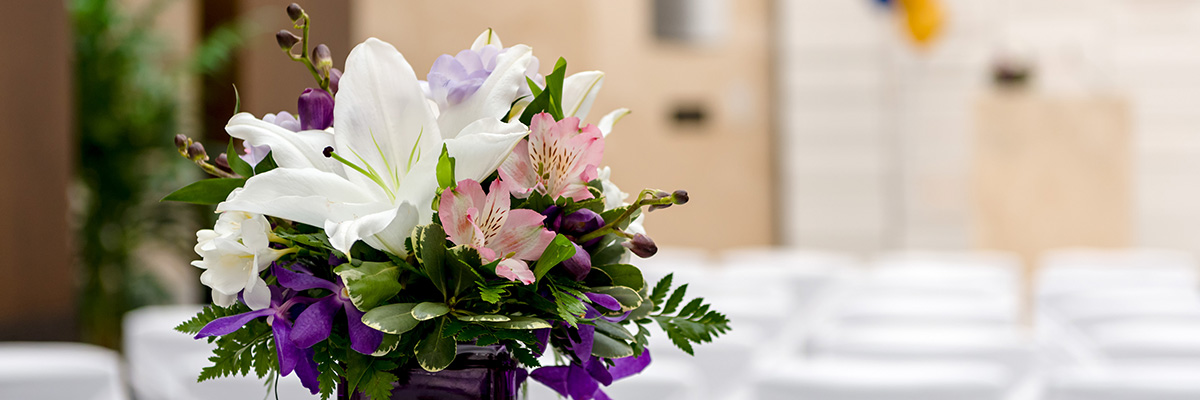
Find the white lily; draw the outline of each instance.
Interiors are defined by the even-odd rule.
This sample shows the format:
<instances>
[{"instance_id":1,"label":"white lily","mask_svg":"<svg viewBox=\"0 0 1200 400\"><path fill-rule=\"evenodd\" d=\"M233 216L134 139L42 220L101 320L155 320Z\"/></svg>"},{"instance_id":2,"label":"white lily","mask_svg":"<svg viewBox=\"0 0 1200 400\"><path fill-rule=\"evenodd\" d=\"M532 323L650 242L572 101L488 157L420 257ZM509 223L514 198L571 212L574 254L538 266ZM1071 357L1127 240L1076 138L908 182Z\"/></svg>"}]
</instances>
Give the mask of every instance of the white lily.
<instances>
[{"instance_id":1,"label":"white lily","mask_svg":"<svg viewBox=\"0 0 1200 400\"><path fill-rule=\"evenodd\" d=\"M438 155L444 143L450 155L456 158L456 178L481 180L495 171L529 129L519 123L502 123L498 118L504 110L492 115L478 115L458 131L444 133L410 66L393 46L372 37L353 49L347 58L335 104L336 134L323 131L289 132L243 114L234 117L227 128L231 135L245 140L252 145L270 144L279 168L250 178L240 192L218 206L219 211L235 210L260 213L324 228L334 248L346 253L356 241L362 240L373 247L399 255L406 254L404 240L416 224L432 221L431 205L437 186L435 172ZM324 157L322 145L333 147L337 161ZM527 63L530 55L526 52L523 59L513 60L515 64Z\"/></svg>"}]
</instances>

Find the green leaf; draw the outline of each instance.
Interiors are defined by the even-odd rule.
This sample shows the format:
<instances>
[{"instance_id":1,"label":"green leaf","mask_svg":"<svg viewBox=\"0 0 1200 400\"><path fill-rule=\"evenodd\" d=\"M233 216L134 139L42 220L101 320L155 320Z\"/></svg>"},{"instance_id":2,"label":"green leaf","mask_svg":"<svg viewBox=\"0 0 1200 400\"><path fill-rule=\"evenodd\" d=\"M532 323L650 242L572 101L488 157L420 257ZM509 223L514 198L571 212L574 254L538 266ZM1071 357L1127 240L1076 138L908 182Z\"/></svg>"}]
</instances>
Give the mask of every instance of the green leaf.
<instances>
[{"instance_id":1,"label":"green leaf","mask_svg":"<svg viewBox=\"0 0 1200 400\"><path fill-rule=\"evenodd\" d=\"M416 327L419 321L413 317L412 310L416 305L416 303L400 303L382 306L372 309L364 314L362 318L363 323L372 328L389 334L398 335L409 331Z\"/></svg>"},{"instance_id":2,"label":"green leaf","mask_svg":"<svg viewBox=\"0 0 1200 400\"><path fill-rule=\"evenodd\" d=\"M596 287L592 288L592 292L606 294L615 298L622 305L622 311L630 311L639 307L643 302L641 296L634 290L628 287L620 286L609 286L607 287Z\"/></svg>"},{"instance_id":3,"label":"green leaf","mask_svg":"<svg viewBox=\"0 0 1200 400\"><path fill-rule=\"evenodd\" d=\"M563 83L565 79L566 62L564 58L559 58L552 73L546 76L546 89L538 92L534 98L524 111L519 120L524 124L529 125L533 116L541 112L547 112L551 114L556 121L563 119L562 104L562 97ZM530 90L541 90L535 88ZM536 88L536 84L531 86Z\"/></svg>"},{"instance_id":4,"label":"green leaf","mask_svg":"<svg viewBox=\"0 0 1200 400\"><path fill-rule=\"evenodd\" d=\"M250 165L239 157L232 138L231 138L227 147L226 154L227 162L229 166L234 172L243 177L249 177L254 175L254 170Z\"/></svg>"},{"instance_id":5,"label":"green leaf","mask_svg":"<svg viewBox=\"0 0 1200 400\"><path fill-rule=\"evenodd\" d=\"M573 257L576 249L570 239L559 233L546 248L541 257L536 263L534 268L535 280L541 280L550 269L563 261Z\"/></svg>"},{"instance_id":6,"label":"green leaf","mask_svg":"<svg viewBox=\"0 0 1200 400\"><path fill-rule=\"evenodd\" d=\"M609 265L603 265L593 266L593 269L598 269L604 271L612 280L614 286L623 286L628 287L636 291L640 291L644 287L645 283L641 270L633 265L623 264L611 264Z\"/></svg>"},{"instance_id":7,"label":"green leaf","mask_svg":"<svg viewBox=\"0 0 1200 400\"><path fill-rule=\"evenodd\" d=\"M371 355L375 357L380 357L384 356L398 348L400 343L400 335L385 334L380 345L374 353Z\"/></svg>"},{"instance_id":8,"label":"green leaf","mask_svg":"<svg viewBox=\"0 0 1200 400\"><path fill-rule=\"evenodd\" d=\"M361 354L352 351L347 353L348 358L346 362L347 366L346 373L347 392L352 393L356 391L366 395L373 399L388 399L393 388L392 383L399 379L391 371L399 367L396 363L383 359Z\"/></svg>"},{"instance_id":9,"label":"green leaf","mask_svg":"<svg viewBox=\"0 0 1200 400\"><path fill-rule=\"evenodd\" d=\"M500 329L510 329L529 330L551 328L551 324L547 321L543 319L533 317L521 316L509 317L509 321L487 323L488 326Z\"/></svg>"},{"instance_id":10,"label":"green leaf","mask_svg":"<svg viewBox=\"0 0 1200 400\"><path fill-rule=\"evenodd\" d=\"M420 366L427 371L432 372L440 371L450 366L456 356L457 350L456 340L452 337L443 337L442 333L448 322L448 318L442 318L438 320L436 328L424 339L419 342L416 347L416 357Z\"/></svg>"},{"instance_id":11,"label":"green leaf","mask_svg":"<svg viewBox=\"0 0 1200 400\"><path fill-rule=\"evenodd\" d=\"M498 304L507 293L507 287L512 285L512 282L507 282L494 285L489 285L482 281L478 281L477 286L479 290L480 296L483 301L493 304Z\"/></svg>"},{"instance_id":12,"label":"green leaf","mask_svg":"<svg viewBox=\"0 0 1200 400\"><path fill-rule=\"evenodd\" d=\"M447 250L445 260L444 276L445 282L445 290L448 296L454 298L465 292L475 289L484 278L471 266L482 263L476 249L466 246L456 246Z\"/></svg>"},{"instance_id":13,"label":"green leaf","mask_svg":"<svg viewBox=\"0 0 1200 400\"><path fill-rule=\"evenodd\" d=\"M214 205L226 200L232 191L243 186L246 180L242 178L215 178L211 179L206 179L194 182L164 197L161 201L176 201L196 204L209 205Z\"/></svg>"},{"instance_id":14,"label":"green leaf","mask_svg":"<svg viewBox=\"0 0 1200 400\"><path fill-rule=\"evenodd\" d=\"M632 356L634 353L633 348L626 342L618 340L598 332L594 337L592 350L592 354L598 357L614 359Z\"/></svg>"},{"instance_id":15,"label":"green leaf","mask_svg":"<svg viewBox=\"0 0 1200 400\"><path fill-rule=\"evenodd\" d=\"M438 160L436 173L439 189L443 189L454 188L456 184L455 175L455 158L449 156L447 147L444 143Z\"/></svg>"},{"instance_id":16,"label":"green leaf","mask_svg":"<svg viewBox=\"0 0 1200 400\"><path fill-rule=\"evenodd\" d=\"M577 297L569 293L561 291L552 286L551 291L557 305L558 316L564 321L572 326L576 326L578 319L583 317L586 313L586 308L581 300Z\"/></svg>"},{"instance_id":17,"label":"green leaf","mask_svg":"<svg viewBox=\"0 0 1200 400\"><path fill-rule=\"evenodd\" d=\"M703 302L703 298L694 298L681 309L678 313L679 316L684 317L688 317L699 309Z\"/></svg>"},{"instance_id":18,"label":"green leaf","mask_svg":"<svg viewBox=\"0 0 1200 400\"><path fill-rule=\"evenodd\" d=\"M430 224L422 226L415 227L412 235L415 251L420 259L422 269L432 282L435 287L445 296L444 300L451 296L447 293L444 261L446 250L446 234L442 227L436 224Z\"/></svg>"},{"instance_id":19,"label":"green leaf","mask_svg":"<svg viewBox=\"0 0 1200 400\"><path fill-rule=\"evenodd\" d=\"M660 309L666 297L670 292L670 288L673 278L673 273L671 273L662 278L655 286L650 296L650 300L654 305L656 311Z\"/></svg>"},{"instance_id":20,"label":"green leaf","mask_svg":"<svg viewBox=\"0 0 1200 400\"><path fill-rule=\"evenodd\" d=\"M633 334L628 331L624 326L602 319L597 319L592 321L598 332L602 332L610 337L626 341L634 341L636 340Z\"/></svg>"},{"instance_id":21,"label":"green leaf","mask_svg":"<svg viewBox=\"0 0 1200 400\"><path fill-rule=\"evenodd\" d=\"M450 307L443 303L429 302L421 302L411 309L411 313L414 318L419 321L426 321L444 315L450 311Z\"/></svg>"},{"instance_id":22,"label":"green leaf","mask_svg":"<svg viewBox=\"0 0 1200 400\"><path fill-rule=\"evenodd\" d=\"M404 288L399 282L400 270L395 264L384 262L364 262L356 267L348 263L337 267L333 271L343 279L351 300L355 307L361 310L372 310L397 294Z\"/></svg>"},{"instance_id":23,"label":"green leaf","mask_svg":"<svg viewBox=\"0 0 1200 400\"><path fill-rule=\"evenodd\" d=\"M254 171L255 175L267 172L279 167L273 157L273 152L269 152L258 164L254 166Z\"/></svg>"},{"instance_id":24,"label":"green leaf","mask_svg":"<svg viewBox=\"0 0 1200 400\"><path fill-rule=\"evenodd\" d=\"M684 284L676 289L667 302L663 308L662 314L669 314L674 312L678 306L682 301L688 287L688 284Z\"/></svg>"},{"instance_id":25,"label":"green leaf","mask_svg":"<svg viewBox=\"0 0 1200 400\"><path fill-rule=\"evenodd\" d=\"M503 315L487 314L481 315L468 315L456 316L459 320L471 322L506 322L511 320L511 318Z\"/></svg>"}]
</instances>

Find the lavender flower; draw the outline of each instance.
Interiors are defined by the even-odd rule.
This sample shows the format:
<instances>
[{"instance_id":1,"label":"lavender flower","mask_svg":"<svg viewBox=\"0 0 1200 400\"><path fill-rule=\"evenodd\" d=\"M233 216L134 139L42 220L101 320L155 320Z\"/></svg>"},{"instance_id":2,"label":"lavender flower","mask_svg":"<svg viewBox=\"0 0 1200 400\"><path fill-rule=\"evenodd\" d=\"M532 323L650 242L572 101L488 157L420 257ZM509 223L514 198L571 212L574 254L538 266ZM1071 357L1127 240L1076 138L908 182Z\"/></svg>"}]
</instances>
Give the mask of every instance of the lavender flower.
<instances>
[{"instance_id":1,"label":"lavender flower","mask_svg":"<svg viewBox=\"0 0 1200 400\"><path fill-rule=\"evenodd\" d=\"M427 76L430 97L443 109L461 103L479 89L496 68L498 57L508 50L489 44L475 50L462 50L454 56L444 54L436 59ZM525 75L536 82L544 82L544 78L537 73L539 66L537 58L533 57ZM529 95L531 92L527 85L521 85L517 97Z\"/></svg>"}]
</instances>

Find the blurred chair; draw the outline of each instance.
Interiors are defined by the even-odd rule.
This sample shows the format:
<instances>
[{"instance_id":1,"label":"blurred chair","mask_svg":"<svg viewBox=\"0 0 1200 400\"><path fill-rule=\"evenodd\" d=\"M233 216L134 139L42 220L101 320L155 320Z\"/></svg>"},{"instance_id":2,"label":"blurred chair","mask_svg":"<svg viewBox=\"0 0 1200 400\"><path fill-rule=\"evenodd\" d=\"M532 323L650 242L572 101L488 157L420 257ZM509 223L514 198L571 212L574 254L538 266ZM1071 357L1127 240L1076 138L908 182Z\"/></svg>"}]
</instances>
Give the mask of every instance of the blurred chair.
<instances>
[{"instance_id":1,"label":"blurred chair","mask_svg":"<svg viewBox=\"0 0 1200 400\"><path fill-rule=\"evenodd\" d=\"M1047 377L1042 400L1188 400L1200 398L1200 364L1193 362L1188 363L1168 362L1144 362L1129 364L1102 369L1092 368L1072 368L1053 371Z\"/></svg>"},{"instance_id":2,"label":"blurred chair","mask_svg":"<svg viewBox=\"0 0 1200 400\"><path fill-rule=\"evenodd\" d=\"M1005 365L1013 375L1023 372L1029 367L1032 357L1032 348L1030 339L1014 328L949 324L903 324L889 323L848 328L827 328L813 334L806 344L807 353L812 357L842 357L866 359L928 361L971 361L986 362Z\"/></svg>"},{"instance_id":3,"label":"blurred chair","mask_svg":"<svg viewBox=\"0 0 1200 400\"><path fill-rule=\"evenodd\" d=\"M1004 398L1011 379L1004 366L990 363L950 362L875 361L844 359L818 359L805 362L794 362L764 371L756 381L753 398L761 400L943 400L996 400Z\"/></svg>"},{"instance_id":4,"label":"blurred chair","mask_svg":"<svg viewBox=\"0 0 1200 400\"><path fill-rule=\"evenodd\" d=\"M846 297L844 301L834 309L829 319L832 324L861 324L865 325L885 323L934 324L972 324L1002 327L1015 325L1019 320L1019 309L1015 296L981 296L940 293L876 293L868 288L860 289Z\"/></svg>"},{"instance_id":5,"label":"blurred chair","mask_svg":"<svg viewBox=\"0 0 1200 400\"><path fill-rule=\"evenodd\" d=\"M622 379L603 389L612 399L629 400L687 400L708 399L710 382L705 380L704 376L694 364L681 360L655 359L650 367L639 374ZM723 384L725 382L712 382L711 385Z\"/></svg>"},{"instance_id":6,"label":"blurred chair","mask_svg":"<svg viewBox=\"0 0 1200 400\"><path fill-rule=\"evenodd\" d=\"M1040 307L1054 307L1056 302L1076 296L1102 292L1126 290L1131 288L1151 292L1192 292L1196 290L1200 277L1196 261L1190 254L1179 251L1148 249L1103 250L1099 249L1065 249L1049 252L1042 258L1037 281L1037 299Z\"/></svg>"},{"instance_id":7,"label":"blurred chair","mask_svg":"<svg viewBox=\"0 0 1200 400\"><path fill-rule=\"evenodd\" d=\"M122 367L119 354L114 351L96 346L79 343L23 342L0 343L0 399L89 400L129 400L121 374Z\"/></svg>"},{"instance_id":8,"label":"blurred chair","mask_svg":"<svg viewBox=\"0 0 1200 400\"><path fill-rule=\"evenodd\" d=\"M175 326L193 317L202 307L195 305L145 307L127 313L124 320L124 346L129 367L131 384L135 397L140 400L199 400L203 399L260 400L267 396L268 390L263 381L254 376L233 376L197 383L196 379L202 368L212 364L209 360L213 346L204 340L193 340L191 336L172 330ZM278 386L279 398L296 399L309 399L318 398L301 386L294 374L287 377L281 377Z\"/></svg>"},{"instance_id":9,"label":"blurred chair","mask_svg":"<svg viewBox=\"0 0 1200 400\"><path fill-rule=\"evenodd\" d=\"M1132 322L1120 321L1100 324L1089 330L1087 334L1095 349L1109 360L1120 365L1148 360L1171 359L1190 360L1200 365L1200 321L1182 321Z\"/></svg>"}]
</instances>

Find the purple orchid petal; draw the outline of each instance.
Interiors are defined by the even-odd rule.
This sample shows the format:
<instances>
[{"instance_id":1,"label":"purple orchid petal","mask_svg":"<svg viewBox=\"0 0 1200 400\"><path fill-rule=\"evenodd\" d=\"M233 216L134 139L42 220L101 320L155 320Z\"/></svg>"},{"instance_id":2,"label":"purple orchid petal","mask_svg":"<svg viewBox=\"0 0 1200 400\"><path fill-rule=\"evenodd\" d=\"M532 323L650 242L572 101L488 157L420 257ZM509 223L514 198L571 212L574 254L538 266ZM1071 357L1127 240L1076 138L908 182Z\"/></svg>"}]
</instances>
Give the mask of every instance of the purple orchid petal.
<instances>
[{"instance_id":1,"label":"purple orchid petal","mask_svg":"<svg viewBox=\"0 0 1200 400\"><path fill-rule=\"evenodd\" d=\"M607 309L616 311L621 309L621 305L613 296L605 294L595 293L586 293L586 295L591 302Z\"/></svg>"},{"instance_id":2,"label":"purple orchid petal","mask_svg":"<svg viewBox=\"0 0 1200 400\"><path fill-rule=\"evenodd\" d=\"M334 98L327 92L320 89L306 88L298 100L298 105L301 127L304 130L323 130L333 125L334 105Z\"/></svg>"},{"instance_id":3,"label":"purple orchid petal","mask_svg":"<svg viewBox=\"0 0 1200 400\"><path fill-rule=\"evenodd\" d=\"M330 77L329 88L332 94L336 95L338 91L339 87L340 79L342 76L342 71L336 68L332 68L330 72Z\"/></svg>"},{"instance_id":4,"label":"purple orchid petal","mask_svg":"<svg viewBox=\"0 0 1200 400\"><path fill-rule=\"evenodd\" d=\"M544 328L540 329L534 330L535 337L537 341L537 350L535 354L537 356L543 355L547 347L551 332L551 328Z\"/></svg>"},{"instance_id":5,"label":"purple orchid petal","mask_svg":"<svg viewBox=\"0 0 1200 400\"><path fill-rule=\"evenodd\" d=\"M333 319L339 310L341 305L336 296L328 296L305 309L295 321L291 337L292 343L301 348L308 348L328 338L331 332Z\"/></svg>"},{"instance_id":6,"label":"purple orchid petal","mask_svg":"<svg viewBox=\"0 0 1200 400\"><path fill-rule=\"evenodd\" d=\"M530 378L545 385L555 391L562 396L569 396L567 378L569 374L570 366L550 366L536 369L529 374Z\"/></svg>"},{"instance_id":7,"label":"purple orchid petal","mask_svg":"<svg viewBox=\"0 0 1200 400\"><path fill-rule=\"evenodd\" d=\"M256 146L245 144L244 152L246 152L238 157L252 166L255 166L261 162L269 154L271 150L268 145L262 145Z\"/></svg>"},{"instance_id":8,"label":"purple orchid petal","mask_svg":"<svg viewBox=\"0 0 1200 400\"><path fill-rule=\"evenodd\" d=\"M343 305L346 315L350 340L352 349L363 354L371 354L379 348L383 338L383 332L376 330L365 325L362 321L362 317L364 313L359 310L349 301L344 301Z\"/></svg>"},{"instance_id":9,"label":"purple orchid petal","mask_svg":"<svg viewBox=\"0 0 1200 400\"><path fill-rule=\"evenodd\" d=\"M580 360L587 360L591 355L594 340L595 330L595 326L584 324L578 324L578 334L580 341L576 342L568 335L568 339L571 343L571 349Z\"/></svg>"},{"instance_id":10,"label":"purple orchid petal","mask_svg":"<svg viewBox=\"0 0 1200 400\"><path fill-rule=\"evenodd\" d=\"M613 359L613 365L608 370L614 381L628 377L642 372L652 361L649 348L643 350L641 356L636 357L632 356L615 359Z\"/></svg>"},{"instance_id":11,"label":"purple orchid petal","mask_svg":"<svg viewBox=\"0 0 1200 400\"><path fill-rule=\"evenodd\" d=\"M572 365L569 370L567 378L568 391L574 400L590 400L594 398L596 393L599 389L598 382L584 369L576 365Z\"/></svg>"},{"instance_id":12,"label":"purple orchid petal","mask_svg":"<svg viewBox=\"0 0 1200 400\"><path fill-rule=\"evenodd\" d=\"M213 336L222 336L236 331L252 320L259 317L270 315L276 311L271 308L265 308L263 309L220 318L214 320L205 325L194 338L197 339Z\"/></svg>"},{"instance_id":13,"label":"purple orchid petal","mask_svg":"<svg viewBox=\"0 0 1200 400\"><path fill-rule=\"evenodd\" d=\"M601 318L607 321L616 323L624 321L632 312L633 310L624 312L621 316L601 316Z\"/></svg>"},{"instance_id":14,"label":"purple orchid petal","mask_svg":"<svg viewBox=\"0 0 1200 400\"><path fill-rule=\"evenodd\" d=\"M613 382L613 378L606 366L600 358L593 356L588 360L584 366L584 368L592 378L596 380L600 385L609 386Z\"/></svg>"},{"instance_id":15,"label":"purple orchid petal","mask_svg":"<svg viewBox=\"0 0 1200 400\"><path fill-rule=\"evenodd\" d=\"M292 330L291 324L277 317L272 324L272 328L276 341L277 354L280 368L281 375L287 375L293 371L303 356L302 350L293 345L288 338L290 338ZM278 340L281 338L285 340Z\"/></svg>"},{"instance_id":16,"label":"purple orchid petal","mask_svg":"<svg viewBox=\"0 0 1200 400\"><path fill-rule=\"evenodd\" d=\"M341 291L341 287L336 283L316 277L311 275L294 272L287 269L276 264L272 266L272 272L277 278L281 286L297 291L321 288L329 290L336 294Z\"/></svg>"},{"instance_id":17,"label":"purple orchid petal","mask_svg":"<svg viewBox=\"0 0 1200 400\"><path fill-rule=\"evenodd\" d=\"M305 349L302 357L295 367L295 372L303 387L309 389L311 394L316 395L319 391L319 373L317 365L313 359L313 349Z\"/></svg>"}]
</instances>

